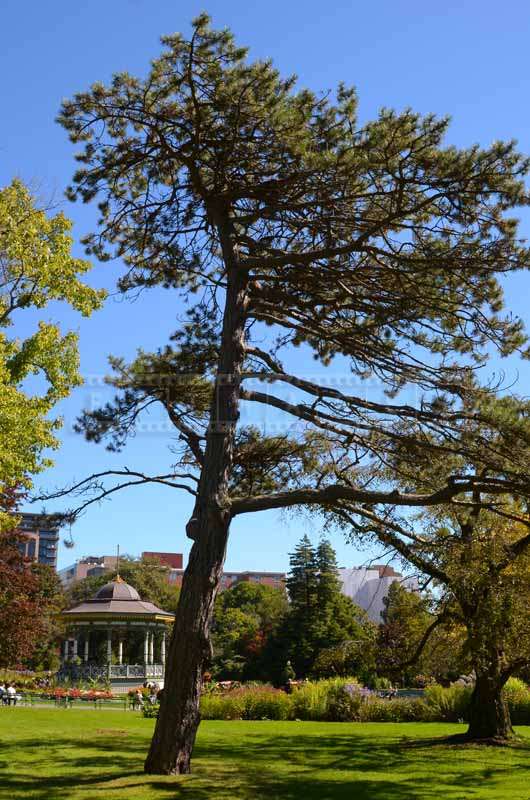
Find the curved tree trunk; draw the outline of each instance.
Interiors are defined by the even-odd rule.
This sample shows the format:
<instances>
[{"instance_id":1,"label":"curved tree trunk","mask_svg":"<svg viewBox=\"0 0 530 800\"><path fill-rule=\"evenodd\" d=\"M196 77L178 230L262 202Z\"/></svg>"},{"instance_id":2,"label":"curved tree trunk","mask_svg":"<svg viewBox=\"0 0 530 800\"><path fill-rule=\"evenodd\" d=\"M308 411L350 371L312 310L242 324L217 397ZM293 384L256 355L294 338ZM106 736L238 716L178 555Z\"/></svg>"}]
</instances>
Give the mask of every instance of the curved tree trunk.
<instances>
[{"instance_id":1,"label":"curved tree trunk","mask_svg":"<svg viewBox=\"0 0 530 800\"><path fill-rule=\"evenodd\" d=\"M505 681L498 670L492 669L483 673L478 673L469 709L469 726L465 739L476 740L495 740L500 742L514 737L508 705L502 694Z\"/></svg>"},{"instance_id":2,"label":"curved tree trunk","mask_svg":"<svg viewBox=\"0 0 530 800\"><path fill-rule=\"evenodd\" d=\"M200 719L199 704L203 668L210 655L209 629L224 563L230 522L228 494L233 458L236 426L239 415L241 374L245 356L244 340L247 302L247 276L240 267L232 239L233 230L227 213L213 209L212 214L217 216L217 226L224 260L227 270L227 286L217 373L208 432L195 508L187 527L187 533L194 541L184 578L167 660L164 690L158 719L145 765L145 772L153 774L177 774L190 772L190 760Z\"/></svg>"},{"instance_id":3,"label":"curved tree trunk","mask_svg":"<svg viewBox=\"0 0 530 800\"><path fill-rule=\"evenodd\" d=\"M177 615L168 654L166 675L159 716L145 765L145 772L155 774L177 774L190 772L190 761L200 719L199 708L200 694L204 664L210 658L209 627L216 594L223 567L229 525L212 521L209 537L203 537L193 545L183 582Z\"/></svg>"}]
</instances>

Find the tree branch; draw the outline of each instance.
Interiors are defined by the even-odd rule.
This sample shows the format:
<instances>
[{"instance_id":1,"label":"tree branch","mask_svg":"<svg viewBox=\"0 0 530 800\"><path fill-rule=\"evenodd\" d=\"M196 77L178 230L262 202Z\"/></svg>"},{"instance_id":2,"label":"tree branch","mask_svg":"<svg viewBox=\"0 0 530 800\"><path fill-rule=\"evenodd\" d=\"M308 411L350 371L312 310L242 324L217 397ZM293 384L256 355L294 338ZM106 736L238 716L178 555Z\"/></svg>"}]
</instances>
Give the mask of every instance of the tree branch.
<instances>
[{"instance_id":1,"label":"tree branch","mask_svg":"<svg viewBox=\"0 0 530 800\"><path fill-rule=\"evenodd\" d=\"M72 520L78 517L89 506L102 500L118 491L131 486L143 485L149 483L155 483L186 491L194 497L197 495L196 491L186 484L172 480L177 478L197 481L196 477L187 473L170 473L165 475L149 476L139 472L126 469L124 470L109 470L94 474L66 488L50 493L45 493L31 497L31 502L45 501L59 498L74 494L80 495L91 492L97 492L97 494L74 509L65 513L64 517ZM129 476L137 479L122 482L107 489L101 481L102 477Z\"/></svg>"},{"instance_id":2,"label":"tree branch","mask_svg":"<svg viewBox=\"0 0 530 800\"><path fill-rule=\"evenodd\" d=\"M371 505L385 505L411 507L428 507L449 503L460 494L472 492L475 488L491 494L509 493L512 487L511 482L494 479L476 479L472 477L454 477L443 487L429 494L404 493L397 490L387 491L375 491L357 488L339 484L332 484L320 489L308 488L251 497L233 498L231 506L233 516L257 511L301 505L331 505L342 500Z\"/></svg>"}]
</instances>

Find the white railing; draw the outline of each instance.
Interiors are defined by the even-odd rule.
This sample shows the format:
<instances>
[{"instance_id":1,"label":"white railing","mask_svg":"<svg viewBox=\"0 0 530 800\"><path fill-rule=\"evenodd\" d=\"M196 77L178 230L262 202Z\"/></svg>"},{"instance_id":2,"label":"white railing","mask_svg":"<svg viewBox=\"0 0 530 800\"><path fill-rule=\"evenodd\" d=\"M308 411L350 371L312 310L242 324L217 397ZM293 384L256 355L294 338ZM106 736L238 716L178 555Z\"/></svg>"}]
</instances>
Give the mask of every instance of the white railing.
<instances>
[{"instance_id":1,"label":"white railing","mask_svg":"<svg viewBox=\"0 0 530 800\"><path fill-rule=\"evenodd\" d=\"M100 665L88 664L82 664L78 665L65 663L60 669L58 675L75 679L131 679L163 678L164 674L164 664L121 664Z\"/></svg>"}]
</instances>

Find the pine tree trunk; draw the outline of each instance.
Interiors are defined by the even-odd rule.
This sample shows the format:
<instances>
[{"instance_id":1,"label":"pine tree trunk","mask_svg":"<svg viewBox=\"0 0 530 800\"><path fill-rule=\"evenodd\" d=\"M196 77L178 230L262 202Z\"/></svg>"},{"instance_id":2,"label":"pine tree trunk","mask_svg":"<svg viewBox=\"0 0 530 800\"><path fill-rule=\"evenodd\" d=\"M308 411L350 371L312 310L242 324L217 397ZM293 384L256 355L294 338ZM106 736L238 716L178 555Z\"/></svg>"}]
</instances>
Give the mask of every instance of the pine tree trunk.
<instances>
[{"instance_id":1,"label":"pine tree trunk","mask_svg":"<svg viewBox=\"0 0 530 800\"><path fill-rule=\"evenodd\" d=\"M177 615L169 648L164 687L159 715L144 770L152 774L177 774L190 772L190 761L200 720L199 705L202 677L205 663L210 658L209 626L217 589L223 566L228 530L226 523L212 521L209 537L203 537L193 545L183 582Z\"/></svg>"},{"instance_id":2,"label":"pine tree trunk","mask_svg":"<svg viewBox=\"0 0 530 800\"><path fill-rule=\"evenodd\" d=\"M232 240L233 230L227 214L213 208L212 216L217 216L217 227L227 274L227 286L216 383L210 414L210 420L195 508L187 527L187 533L194 541L184 578L167 660L164 689L159 715L144 769L149 774L174 774L189 773L192 752L200 720L199 707L202 676L211 651L209 629L224 563L230 522L230 512L228 494L240 400L240 384L245 355L244 341L247 300L247 275L241 270Z\"/></svg>"},{"instance_id":3,"label":"pine tree trunk","mask_svg":"<svg viewBox=\"0 0 530 800\"><path fill-rule=\"evenodd\" d=\"M469 717L470 723L465 739L476 740L493 740L501 742L509 739L514 736L508 705L502 694L505 681L501 677L499 670L493 668L485 672L478 672L469 710Z\"/></svg>"}]
</instances>

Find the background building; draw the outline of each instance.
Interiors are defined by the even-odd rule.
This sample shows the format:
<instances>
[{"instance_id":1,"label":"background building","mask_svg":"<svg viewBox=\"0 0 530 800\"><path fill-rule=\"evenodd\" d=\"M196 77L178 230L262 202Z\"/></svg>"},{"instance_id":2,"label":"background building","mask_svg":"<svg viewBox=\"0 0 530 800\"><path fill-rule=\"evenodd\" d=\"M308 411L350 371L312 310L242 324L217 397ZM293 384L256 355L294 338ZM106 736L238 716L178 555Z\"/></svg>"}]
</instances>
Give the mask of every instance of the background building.
<instances>
[{"instance_id":1,"label":"background building","mask_svg":"<svg viewBox=\"0 0 530 800\"><path fill-rule=\"evenodd\" d=\"M74 564L59 570L58 574L64 586L67 587L76 582L85 578L104 574L111 571L115 571L117 567L117 555L112 556L88 556L79 560Z\"/></svg>"},{"instance_id":2,"label":"background building","mask_svg":"<svg viewBox=\"0 0 530 800\"><path fill-rule=\"evenodd\" d=\"M168 566L169 568L182 570L183 566L183 553L173 553L153 551L144 551L142 554L142 559L157 560L161 565Z\"/></svg>"},{"instance_id":3,"label":"background building","mask_svg":"<svg viewBox=\"0 0 530 800\"><path fill-rule=\"evenodd\" d=\"M365 610L370 619L376 623L382 623L382 613L384 609L384 599L387 595L390 585L397 580L406 588L412 591L418 591L418 584L415 578L406 578L389 566L375 564L368 567L339 568L339 573L342 584L342 593L349 597L359 606Z\"/></svg>"},{"instance_id":4,"label":"background building","mask_svg":"<svg viewBox=\"0 0 530 800\"><path fill-rule=\"evenodd\" d=\"M59 526L57 516L46 514L22 513L17 530L23 534L25 542L21 546L22 553L28 560L56 568L57 564L57 553L59 537Z\"/></svg>"},{"instance_id":5,"label":"background building","mask_svg":"<svg viewBox=\"0 0 530 800\"><path fill-rule=\"evenodd\" d=\"M282 590L285 586L286 577L285 573L273 572L249 571L243 572L226 572L222 574L220 584L220 591L223 591L240 583L246 582L270 586ZM174 569L169 571L168 578L169 582L177 586L181 586L184 572L183 569Z\"/></svg>"}]
</instances>

